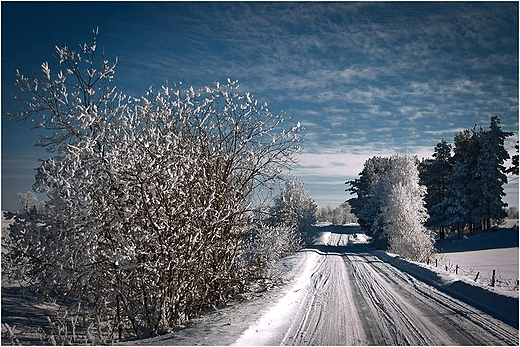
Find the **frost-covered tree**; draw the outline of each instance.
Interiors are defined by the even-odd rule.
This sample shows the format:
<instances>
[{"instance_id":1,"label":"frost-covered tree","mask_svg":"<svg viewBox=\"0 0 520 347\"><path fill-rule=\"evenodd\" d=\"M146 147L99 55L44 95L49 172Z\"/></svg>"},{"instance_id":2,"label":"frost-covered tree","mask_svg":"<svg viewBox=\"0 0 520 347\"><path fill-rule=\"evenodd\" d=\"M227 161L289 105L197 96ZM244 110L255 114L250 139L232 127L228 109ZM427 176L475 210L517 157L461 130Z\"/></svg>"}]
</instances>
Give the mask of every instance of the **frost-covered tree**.
<instances>
[{"instance_id":1,"label":"frost-covered tree","mask_svg":"<svg viewBox=\"0 0 520 347\"><path fill-rule=\"evenodd\" d=\"M376 194L375 190L381 178L390 168L390 158L380 157L375 156L366 160L362 171L359 175L360 177L354 180L345 182L351 186L348 190L352 194L356 194L357 196L348 200L353 212L357 218L358 222L363 229L374 234L381 232L381 227L374 223L380 209L380 196Z\"/></svg>"},{"instance_id":2,"label":"frost-covered tree","mask_svg":"<svg viewBox=\"0 0 520 347\"><path fill-rule=\"evenodd\" d=\"M510 173L510 174L518 176L519 174L519 145L517 140L517 144L515 145L516 153L518 154L513 155L511 159L512 159L512 165L506 171L506 173Z\"/></svg>"},{"instance_id":3,"label":"frost-covered tree","mask_svg":"<svg viewBox=\"0 0 520 347\"><path fill-rule=\"evenodd\" d=\"M20 218L11 229L8 261L19 266L7 275L27 281L47 295L59 295L87 310L91 316L110 324L112 338L120 338L124 329L131 328L138 337L147 337L169 331L183 320L200 313L203 308L224 302L243 288L250 275L248 265L242 256L251 213L262 203L256 196L282 178L284 170L294 166L300 126L283 127L284 116L274 114L249 93L238 93L238 82L229 80L225 85L215 84L201 89L164 86L139 98L130 97L117 90L113 82L117 60L110 62L97 52L96 30L93 43L82 45L76 51L64 46L55 47L59 64L53 68L47 63L42 64L43 77L30 79L17 72L17 84L25 94L26 109L9 115L12 119L34 119L37 128L43 130L38 145L47 149L52 156L41 163L36 175L35 190L48 196L47 214L35 223Z\"/></svg>"},{"instance_id":4,"label":"frost-covered tree","mask_svg":"<svg viewBox=\"0 0 520 347\"><path fill-rule=\"evenodd\" d=\"M317 221L320 222L327 222L331 223L333 218L333 210L331 206L329 205L318 208L318 212Z\"/></svg>"},{"instance_id":5,"label":"frost-covered tree","mask_svg":"<svg viewBox=\"0 0 520 347\"><path fill-rule=\"evenodd\" d=\"M417 159L409 155L397 155L390 158L391 167L382 177L378 184L377 192L381 200L380 211L375 222L383 226L382 234L387 237L389 250L415 261L426 261L433 252L433 239L424 225L428 217L424 199L427 188L419 184L419 172L417 166Z\"/></svg>"},{"instance_id":6,"label":"frost-covered tree","mask_svg":"<svg viewBox=\"0 0 520 347\"><path fill-rule=\"evenodd\" d=\"M514 219L518 219L519 217L519 210L517 206L511 206L506 209L507 217L507 218Z\"/></svg>"},{"instance_id":7,"label":"frost-covered tree","mask_svg":"<svg viewBox=\"0 0 520 347\"><path fill-rule=\"evenodd\" d=\"M38 198L34 192L32 191L27 191L26 193L22 193L22 192L17 193L17 196L20 206L22 212L30 212L34 207L35 209L38 203Z\"/></svg>"},{"instance_id":8,"label":"frost-covered tree","mask_svg":"<svg viewBox=\"0 0 520 347\"><path fill-rule=\"evenodd\" d=\"M356 222L356 218L355 216L351 211L351 207L349 203L348 202L344 202L337 207L333 210L332 223L335 225L342 225L348 223L352 223Z\"/></svg>"},{"instance_id":9,"label":"frost-covered tree","mask_svg":"<svg viewBox=\"0 0 520 347\"><path fill-rule=\"evenodd\" d=\"M343 208L340 205L333 210L333 214L332 223L335 225L342 225L346 223L346 219L347 217L346 213L347 211Z\"/></svg>"},{"instance_id":10,"label":"frost-covered tree","mask_svg":"<svg viewBox=\"0 0 520 347\"><path fill-rule=\"evenodd\" d=\"M311 229L312 225L316 223L317 219L317 205L304 186L304 182L300 180L291 180L286 182L285 186L280 193L274 200L274 204L271 210L272 220L274 225L279 225L292 226L296 228L305 242L309 242L312 238Z\"/></svg>"}]
</instances>

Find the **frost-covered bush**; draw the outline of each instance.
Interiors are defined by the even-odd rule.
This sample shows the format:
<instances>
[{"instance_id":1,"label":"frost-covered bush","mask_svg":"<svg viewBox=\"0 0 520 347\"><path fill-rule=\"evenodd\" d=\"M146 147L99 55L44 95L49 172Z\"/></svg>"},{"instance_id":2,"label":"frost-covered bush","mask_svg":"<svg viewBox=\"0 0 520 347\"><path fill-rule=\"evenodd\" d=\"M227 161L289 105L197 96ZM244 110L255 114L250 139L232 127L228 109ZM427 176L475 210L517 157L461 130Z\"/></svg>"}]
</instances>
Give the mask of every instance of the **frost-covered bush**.
<instances>
[{"instance_id":1,"label":"frost-covered bush","mask_svg":"<svg viewBox=\"0 0 520 347\"><path fill-rule=\"evenodd\" d=\"M52 156L38 167L34 189L49 196L45 213L33 218L20 217L12 227L6 261L17 265L17 271L7 272L11 277L35 285L44 293L65 297L111 325L114 333L120 338L124 329L131 329L140 338L169 331L183 320L200 313L204 307L219 304L241 290L250 274L246 260L242 255L249 216L261 202L253 197L282 177L283 171L296 163L293 154L298 151L299 126L283 128L283 116L271 113L266 104L259 104L250 93L238 93L238 82L228 80L226 85L216 84L200 89L164 86L156 91L151 89L142 97L136 98L120 93L112 83L117 61L111 63L96 51L96 35L93 43L80 46L79 51L57 46L58 67L52 69L48 63L42 63L43 77L30 79L17 72L17 83L25 95L26 110L9 115L13 119L33 118L37 128L44 129L38 145L47 149Z\"/></svg>"},{"instance_id":2,"label":"frost-covered bush","mask_svg":"<svg viewBox=\"0 0 520 347\"><path fill-rule=\"evenodd\" d=\"M260 277L263 276L265 271L271 263L295 252L301 247L302 241L300 233L295 226L279 225L270 225L261 222L252 224L247 237L246 248L244 254L251 263L255 265L256 275Z\"/></svg>"},{"instance_id":3,"label":"frost-covered bush","mask_svg":"<svg viewBox=\"0 0 520 347\"><path fill-rule=\"evenodd\" d=\"M273 205L271 209L271 219L270 224L278 226L284 226L296 229L300 234L302 239L306 242L312 241L312 225L316 223L317 219L317 212L318 208L316 203L310 196L309 192L305 189L303 181L296 179L287 181L285 186L282 190L279 195L275 197Z\"/></svg>"}]
</instances>

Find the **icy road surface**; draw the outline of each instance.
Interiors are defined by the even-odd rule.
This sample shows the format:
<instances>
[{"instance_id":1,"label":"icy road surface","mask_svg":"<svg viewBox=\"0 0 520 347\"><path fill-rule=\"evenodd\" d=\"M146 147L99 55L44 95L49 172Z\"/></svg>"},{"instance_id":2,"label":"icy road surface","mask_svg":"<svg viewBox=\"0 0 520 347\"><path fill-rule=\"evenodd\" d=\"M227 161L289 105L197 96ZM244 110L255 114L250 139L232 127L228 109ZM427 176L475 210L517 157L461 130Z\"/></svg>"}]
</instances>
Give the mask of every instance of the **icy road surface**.
<instances>
[{"instance_id":1,"label":"icy road surface","mask_svg":"<svg viewBox=\"0 0 520 347\"><path fill-rule=\"evenodd\" d=\"M294 278L278 295L272 296L262 304L257 301L252 307L243 302L226 313L222 309L222 319L211 321L203 321L168 338L164 337L150 344L269 345L519 345L518 329L417 279L397 266L383 260L384 256L363 244L365 237L357 227L321 227L322 232L315 246L300 253L293 268Z\"/></svg>"}]
</instances>

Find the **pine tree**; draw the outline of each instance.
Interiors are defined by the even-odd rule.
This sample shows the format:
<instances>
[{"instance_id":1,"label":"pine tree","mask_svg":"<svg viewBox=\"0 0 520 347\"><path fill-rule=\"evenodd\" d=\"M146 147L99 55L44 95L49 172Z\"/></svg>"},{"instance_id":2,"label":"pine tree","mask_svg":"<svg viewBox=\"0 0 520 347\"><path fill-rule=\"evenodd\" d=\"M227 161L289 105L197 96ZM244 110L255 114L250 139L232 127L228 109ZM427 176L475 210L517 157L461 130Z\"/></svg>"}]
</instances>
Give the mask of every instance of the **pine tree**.
<instances>
[{"instance_id":1,"label":"pine tree","mask_svg":"<svg viewBox=\"0 0 520 347\"><path fill-rule=\"evenodd\" d=\"M466 129L455 136L454 141L453 172L447 176L448 188L443 201L429 209L434 217L431 222L434 226L443 227L453 226L458 230L460 235L468 224L470 232L478 228L490 228L492 219L499 219L505 216L504 207L508 206L503 201L504 194L503 185L507 183L506 170L503 163L510 157L504 147L504 141L507 137L512 136L512 133L502 131L498 117L492 117L489 132L475 126L472 130Z\"/></svg>"},{"instance_id":2,"label":"pine tree","mask_svg":"<svg viewBox=\"0 0 520 347\"><path fill-rule=\"evenodd\" d=\"M444 224L445 216L443 211L434 209L435 206L442 203L445 199L448 188L448 177L453 171L453 166L451 152L451 146L444 138L434 148L433 159L427 159L422 162L419 167L421 180L421 184L424 184L427 188L427 193L425 197L426 206L429 212L430 217L426 225L432 227L439 227L440 236L441 240L445 238L445 228Z\"/></svg>"},{"instance_id":3,"label":"pine tree","mask_svg":"<svg viewBox=\"0 0 520 347\"><path fill-rule=\"evenodd\" d=\"M375 156L366 160L363 170L360 174L360 178L345 183L351 186L347 191L358 196L347 200L351 206L352 211L356 216L361 227L366 231L374 235L381 231L380 228L375 228L374 220L379 212L380 203L379 198L375 193L376 186L383 175L390 167L390 158L380 157Z\"/></svg>"},{"instance_id":4,"label":"pine tree","mask_svg":"<svg viewBox=\"0 0 520 347\"><path fill-rule=\"evenodd\" d=\"M444 200L431 208L432 215L435 216L434 222L437 227L452 227L462 232L465 225L471 221L470 214L472 209L470 197L473 188L469 186L472 176L472 167L474 164L474 156L471 155L472 151L472 135L470 130L466 129L455 136L454 141L455 145L454 150L454 156L452 157L453 165L453 171L447 176L448 188L446 191Z\"/></svg>"},{"instance_id":5,"label":"pine tree","mask_svg":"<svg viewBox=\"0 0 520 347\"><path fill-rule=\"evenodd\" d=\"M478 143L479 154L474 171L474 176L472 181L479 194L473 218L474 223L482 222L483 229L489 229L491 226L491 219L500 219L505 217L506 213L504 209L508 205L501 200L505 195L503 185L507 183L506 169L503 164L510 157L504 146L504 142L506 138L514 134L502 131L499 118L495 116L491 118L490 131L484 131L474 134L475 139Z\"/></svg>"}]
</instances>

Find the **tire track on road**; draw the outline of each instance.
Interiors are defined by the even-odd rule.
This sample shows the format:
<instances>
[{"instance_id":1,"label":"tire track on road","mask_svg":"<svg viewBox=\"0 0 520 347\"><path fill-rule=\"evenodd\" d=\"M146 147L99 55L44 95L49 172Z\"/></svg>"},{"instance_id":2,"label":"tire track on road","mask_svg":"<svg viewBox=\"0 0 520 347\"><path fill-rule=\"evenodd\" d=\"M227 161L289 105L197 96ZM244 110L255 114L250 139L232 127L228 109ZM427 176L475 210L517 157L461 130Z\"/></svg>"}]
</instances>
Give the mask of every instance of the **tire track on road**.
<instances>
[{"instance_id":1,"label":"tire track on road","mask_svg":"<svg viewBox=\"0 0 520 347\"><path fill-rule=\"evenodd\" d=\"M412 276L378 257L377 252L365 245L355 245L364 239L356 228L342 229L336 227L322 231L318 244L304 251L305 269L283 297L237 340L234 344L303 345L518 345L518 330Z\"/></svg>"},{"instance_id":2,"label":"tire track on road","mask_svg":"<svg viewBox=\"0 0 520 347\"><path fill-rule=\"evenodd\" d=\"M370 344L385 345L401 345L405 344L418 345L517 345L519 331L471 306L461 302L416 279L387 263L381 261L377 256L365 252L345 254L344 259L348 266L356 303Z\"/></svg>"},{"instance_id":3,"label":"tire track on road","mask_svg":"<svg viewBox=\"0 0 520 347\"><path fill-rule=\"evenodd\" d=\"M367 341L361 326L350 287L346 266L341 255L331 255L325 254L320 256L320 262L313 273L298 312L281 345L366 345Z\"/></svg>"}]
</instances>

